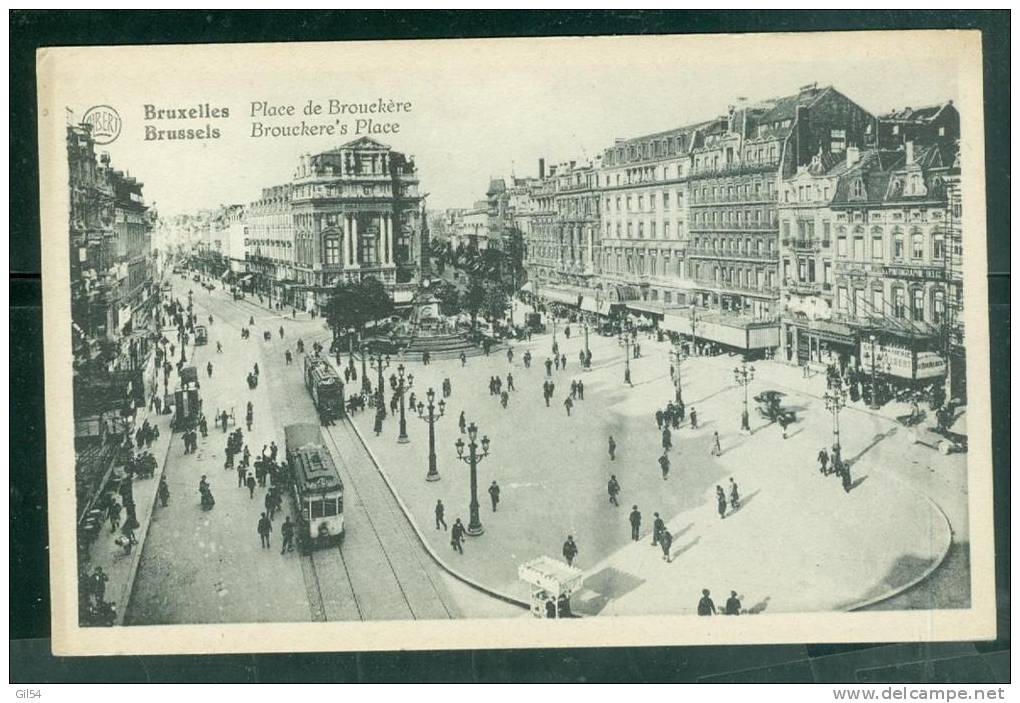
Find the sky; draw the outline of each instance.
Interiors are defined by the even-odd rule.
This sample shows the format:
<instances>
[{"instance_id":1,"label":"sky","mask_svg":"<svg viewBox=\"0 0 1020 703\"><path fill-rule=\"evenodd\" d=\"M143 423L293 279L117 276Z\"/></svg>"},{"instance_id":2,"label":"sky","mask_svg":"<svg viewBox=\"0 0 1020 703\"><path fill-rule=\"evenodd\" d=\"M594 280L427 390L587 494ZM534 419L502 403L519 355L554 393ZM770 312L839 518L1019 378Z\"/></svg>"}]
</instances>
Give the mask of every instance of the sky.
<instances>
[{"instance_id":1,"label":"sky","mask_svg":"<svg viewBox=\"0 0 1020 703\"><path fill-rule=\"evenodd\" d=\"M92 105L111 105L123 119L117 140L98 149L110 152L114 166L145 182L144 196L163 216L252 200L266 187L290 180L300 154L328 150L355 138L356 118L345 115L301 115L309 99L327 111L330 98L343 103L410 102L409 112L372 117L378 123L399 124L399 133L370 135L415 158L428 208L464 207L483 197L491 177L534 176L540 156L549 164L594 157L619 137L630 138L722 115L738 96L754 101L796 92L804 84L831 85L873 113L952 100L960 106L960 63L972 50L957 32L848 32L828 34L424 41L103 48L52 50L42 57L42 119L80 119ZM303 119L310 124L347 124L347 136L252 137L253 122L274 126L298 124ZM188 109L206 105L230 110L228 119L145 120L145 108ZM146 129L206 128L220 129L221 138L201 141L146 140ZM252 104L262 101L273 106L294 106L294 117L251 117Z\"/></svg>"}]
</instances>

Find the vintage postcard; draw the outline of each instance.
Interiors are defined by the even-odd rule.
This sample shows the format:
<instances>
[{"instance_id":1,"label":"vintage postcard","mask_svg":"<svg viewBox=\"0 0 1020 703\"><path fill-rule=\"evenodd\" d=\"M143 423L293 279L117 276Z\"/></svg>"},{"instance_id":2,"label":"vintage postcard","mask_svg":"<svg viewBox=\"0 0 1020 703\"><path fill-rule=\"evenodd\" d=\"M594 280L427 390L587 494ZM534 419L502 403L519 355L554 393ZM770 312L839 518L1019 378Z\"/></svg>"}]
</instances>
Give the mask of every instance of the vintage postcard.
<instances>
[{"instance_id":1,"label":"vintage postcard","mask_svg":"<svg viewBox=\"0 0 1020 703\"><path fill-rule=\"evenodd\" d=\"M995 634L980 33L961 30L784 34L47 48L37 54L54 652L71 655L977 639Z\"/></svg>"}]
</instances>

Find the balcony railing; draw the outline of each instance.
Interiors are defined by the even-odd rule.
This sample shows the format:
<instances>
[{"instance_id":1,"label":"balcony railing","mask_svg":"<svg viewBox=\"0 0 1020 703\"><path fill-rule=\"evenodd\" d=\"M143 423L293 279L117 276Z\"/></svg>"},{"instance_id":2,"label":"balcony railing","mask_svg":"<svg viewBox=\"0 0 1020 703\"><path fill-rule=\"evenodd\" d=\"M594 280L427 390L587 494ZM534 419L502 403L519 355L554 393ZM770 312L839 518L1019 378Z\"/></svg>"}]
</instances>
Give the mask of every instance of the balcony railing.
<instances>
[{"instance_id":1,"label":"balcony railing","mask_svg":"<svg viewBox=\"0 0 1020 703\"><path fill-rule=\"evenodd\" d=\"M686 255L697 258L704 258L764 261L778 261L779 256L778 252L771 252L767 251L759 252L743 252L720 248L688 247Z\"/></svg>"},{"instance_id":2,"label":"balcony railing","mask_svg":"<svg viewBox=\"0 0 1020 703\"><path fill-rule=\"evenodd\" d=\"M761 232L775 233L778 229L778 220L773 220L768 222L760 221L751 222L708 224L690 224L689 228L691 232L725 232L729 231L738 232L756 231Z\"/></svg>"},{"instance_id":3,"label":"balcony railing","mask_svg":"<svg viewBox=\"0 0 1020 703\"><path fill-rule=\"evenodd\" d=\"M780 163L779 158L756 162L747 162L741 161L710 167L703 167L692 172L689 177L693 180L718 176L735 175L757 173L776 170Z\"/></svg>"},{"instance_id":4,"label":"balcony railing","mask_svg":"<svg viewBox=\"0 0 1020 703\"><path fill-rule=\"evenodd\" d=\"M748 205L778 203L778 194L757 194L752 196L736 197L732 198L724 197L714 197L708 196L704 198L691 196L690 200L690 206L694 207L726 205Z\"/></svg>"}]
</instances>

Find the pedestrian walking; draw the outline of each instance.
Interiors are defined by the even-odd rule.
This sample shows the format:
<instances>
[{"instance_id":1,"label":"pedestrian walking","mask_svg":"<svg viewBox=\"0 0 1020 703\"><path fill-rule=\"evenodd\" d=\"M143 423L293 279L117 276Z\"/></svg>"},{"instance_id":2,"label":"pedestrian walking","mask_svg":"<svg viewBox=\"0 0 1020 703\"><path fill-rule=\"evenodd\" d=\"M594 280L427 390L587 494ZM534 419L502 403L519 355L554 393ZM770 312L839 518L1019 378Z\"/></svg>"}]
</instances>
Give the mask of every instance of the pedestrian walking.
<instances>
[{"instance_id":1,"label":"pedestrian walking","mask_svg":"<svg viewBox=\"0 0 1020 703\"><path fill-rule=\"evenodd\" d=\"M664 427L662 431L662 447L665 452L668 452L672 448L671 437L671 433L669 427Z\"/></svg>"},{"instance_id":2,"label":"pedestrian walking","mask_svg":"<svg viewBox=\"0 0 1020 703\"><path fill-rule=\"evenodd\" d=\"M462 368L466 366L466 359L467 361L466 353L462 351L460 355L460 359L462 366Z\"/></svg>"},{"instance_id":3,"label":"pedestrian walking","mask_svg":"<svg viewBox=\"0 0 1020 703\"><path fill-rule=\"evenodd\" d=\"M440 498L437 502L434 510L435 514L435 519L436 529L439 530L441 525L444 531L448 529L444 518L445 512L445 508Z\"/></svg>"},{"instance_id":4,"label":"pedestrian walking","mask_svg":"<svg viewBox=\"0 0 1020 703\"><path fill-rule=\"evenodd\" d=\"M506 353L508 364L512 364L514 355L512 349L508 348Z\"/></svg>"},{"instance_id":5,"label":"pedestrian walking","mask_svg":"<svg viewBox=\"0 0 1020 703\"><path fill-rule=\"evenodd\" d=\"M460 518L457 518L450 532L451 536L451 545L453 549L463 555L463 549L462 545L464 541L465 530L463 526Z\"/></svg>"},{"instance_id":6,"label":"pedestrian walking","mask_svg":"<svg viewBox=\"0 0 1020 703\"><path fill-rule=\"evenodd\" d=\"M725 519L727 508L727 500L725 492L722 487L717 485L716 489L717 505L718 512L721 519Z\"/></svg>"},{"instance_id":7,"label":"pedestrian walking","mask_svg":"<svg viewBox=\"0 0 1020 703\"><path fill-rule=\"evenodd\" d=\"M659 459L658 461L660 465L663 480L668 480L668 476L670 468L670 462L667 454L664 453Z\"/></svg>"},{"instance_id":8,"label":"pedestrian walking","mask_svg":"<svg viewBox=\"0 0 1020 703\"><path fill-rule=\"evenodd\" d=\"M252 475L248 474L245 485L246 485L249 491L250 499L254 500L254 494L256 486L256 478Z\"/></svg>"},{"instance_id":9,"label":"pedestrian walking","mask_svg":"<svg viewBox=\"0 0 1020 703\"><path fill-rule=\"evenodd\" d=\"M609 456L611 461L615 461L616 446L617 448L616 441L611 434L608 439L608 450Z\"/></svg>"},{"instance_id":10,"label":"pedestrian walking","mask_svg":"<svg viewBox=\"0 0 1020 703\"><path fill-rule=\"evenodd\" d=\"M107 512L112 534L120 527L120 520L122 508L121 504L114 500L113 500L108 507Z\"/></svg>"},{"instance_id":11,"label":"pedestrian walking","mask_svg":"<svg viewBox=\"0 0 1020 703\"><path fill-rule=\"evenodd\" d=\"M569 397L565 398L564 405L566 409L567 416L570 417L572 408L573 407L573 403L572 399L568 396Z\"/></svg>"},{"instance_id":12,"label":"pedestrian walking","mask_svg":"<svg viewBox=\"0 0 1020 703\"><path fill-rule=\"evenodd\" d=\"M508 405L509 395L507 391L502 391L500 397L500 401L503 408L507 409Z\"/></svg>"},{"instance_id":13,"label":"pedestrian walking","mask_svg":"<svg viewBox=\"0 0 1020 703\"><path fill-rule=\"evenodd\" d=\"M731 591L730 597L726 601L724 613L727 615L739 615L741 611L741 604L736 591Z\"/></svg>"},{"instance_id":14,"label":"pedestrian walking","mask_svg":"<svg viewBox=\"0 0 1020 703\"><path fill-rule=\"evenodd\" d=\"M553 362L555 369L558 370L560 369L560 359L559 355L554 355Z\"/></svg>"},{"instance_id":15,"label":"pedestrian walking","mask_svg":"<svg viewBox=\"0 0 1020 703\"><path fill-rule=\"evenodd\" d=\"M569 535L563 546L562 553L567 562L568 566L572 566L574 560L579 552L576 544L572 535Z\"/></svg>"},{"instance_id":16,"label":"pedestrian walking","mask_svg":"<svg viewBox=\"0 0 1020 703\"><path fill-rule=\"evenodd\" d=\"M632 541L639 541L640 537L640 529L642 517L637 505L633 505L632 510L629 516L630 526L631 524L631 537Z\"/></svg>"},{"instance_id":17,"label":"pedestrian walking","mask_svg":"<svg viewBox=\"0 0 1020 703\"><path fill-rule=\"evenodd\" d=\"M657 546L659 542L659 536L665 529L665 524L659 513L655 511L654 516L652 546Z\"/></svg>"},{"instance_id":18,"label":"pedestrian walking","mask_svg":"<svg viewBox=\"0 0 1020 703\"><path fill-rule=\"evenodd\" d=\"M824 447L819 451L817 458L819 465L819 470L822 475L827 475L828 471L829 456L827 452Z\"/></svg>"},{"instance_id":19,"label":"pedestrian walking","mask_svg":"<svg viewBox=\"0 0 1020 703\"><path fill-rule=\"evenodd\" d=\"M216 352L218 353L222 353L222 345L220 341L217 341L216 346Z\"/></svg>"},{"instance_id":20,"label":"pedestrian walking","mask_svg":"<svg viewBox=\"0 0 1020 703\"><path fill-rule=\"evenodd\" d=\"M272 530L272 524L266 513L263 512L257 526L257 531L260 537L261 545L264 548L270 548L270 537Z\"/></svg>"},{"instance_id":21,"label":"pedestrian walking","mask_svg":"<svg viewBox=\"0 0 1020 703\"><path fill-rule=\"evenodd\" d=\"M667 530L663 529L660 535L660 544L663 554L663 560L670 564L671 560L670 551L673 540L671 533Z\"/></svg>"},{"instance_id":22,"label":"pedestrian walking","mask_svg":"<svg viewBox=\"0 0 1020 703\"><path fill-rule=\"evenodd\" d=\"M551 372L553 363L551 359L547 358L544 363L546 368L547 376L551 376Z\"/></svg>"},{"instance_id":23,"label":"pedestrian walking","mask_svg":"<svg viewBox=\"0 0 1020 703\"><path fill-rule=\"evenodd\" d=\"M852 487L850 468L848 464L844 463L843 462L841 475L842 481L842 487L847 494L851 491Z\"/></svg>"},{"instance_id":24,"label":"pedestrian walking","mask_svg":"<svg viewBox=\"0 0 1020 703\"><path fill-rule=\"evenodd\" d=\"M377 407L374 419L374 431L376 436L379 436L381 434L383 427L383 414L384 410L381 406Z\"/></svg>"},{"instance_id":25,"label":"pedestrian walking","mask_svg":"<svg viewBox=\"0 0 1020 703\"><path fill-rule=\"evenodd\" d=\"M515 391L514 380L512 373L508 373L507 378L507 391Z\"/></svg>"},{"instance_id":26,"label":"pedestrian walking","mask_svg":"<svg viewBox=\"0 0 1020 703\"><path fill-rule=\"evenodd\" d=\"M293 551L293 542L295 530L295 525L291 520L290 516L288 515L281 527L282 542L281 555L287 552Z\"/></svg>"},{"instance_id":27,"label":"pedestrian walking","mask_svg":"<svg viewBox=\"0 0 1020 703\"><path fill-rule=\"evenodd\" d=\"M109 579L108 575L103 571L102 567L96 565L91 580L91 588L96 600L96 604L102 604L105 599L105 592L107 583Z\"/></svg>"},{"instance_id":28,"label":"pedestrian walking","mask_svg":"<svg viewBox=\"0 0 1020 703\"><path fill-rule=\"evenodd\" d=\"M157 496L163 508L167 507L169 502L170 494L169 488L167 483L165 477L161 477L157 492Z\"/></svg>"},{"instance_id":29,"label":"pedestrian walking","mask_svg":"<svg viewBox=\"0 0 1020 703\"><path fill-rule=\"evenodd\" d=\"M561 367L564 371L566 370L567 360L565 353L562 353L560 359L560 363Z\"/></svg>"},{"instance_id":30,"label":"pedestrian walking","mask_svg":"<svg viewBox=\"0 0 1020 703\"><path fill-rule=\"evenodd\" d=\"M577 386L577 392L579 400L584 400L584 385L582 380L579 380Z\"/></svg>"},{"instance_id":31,"label":"pedestrian walking","mask_svg":"<svg viewBox=\"0 0 1020 703\"><path fill-rule=\"evenodd\" d=\"M696 411L694 407L692 407L690 413L690 421L692 429L697 429L697 415Z\"/></svg>"},{"instance_id":32,"label":"pedestrian walking","mask_svg":"<svg viewBox=\"0 0 1020 703\"><path fill-rule=\"evenodd\" d=\"M467 426L465 412L461 410L458 420L458 424L461 434L464 434L466 431L466 424Z\"/></svg>"},{"instance_id":33,"label":"pedestrian walking","mask_svg":"<svg viewBox=\"0 0 1020 703\"><path fill-rule=\"evenodd\" d=\"M500 488L495 480L493 480L488 490L490 496L493 512L497 511L500 500Z\"/></svg>"},{"instance_id":34,"label":"pedestrian walking","mask_svg":"<svg viewBox=\"0 0 1020 703\"><path fill-rule=\"evenodd\" d=\"M711 452L712 456L721 456L721 445L720 438L717 431L713 431L713 446Z\"/></svg>"},{"instance_id":35,"label":"pedestrian walking","mask_svg":"<svg viewBox=\"0 0 1020 703\"><path fill-rule=\"evenodd\" d=\"M207 375L210 379L211 378L213 371L213 366L211 362L211 361L207 363L206 371L207 369Z\"/></svg>"},{"instance_id":36,"label":"pedestrian walking","mask_svg":"<svg viewBox=\"0 0 1020 703\"><path fill-rule=\"evenodd\" d=\"M609 498L609 503L619 507L618 496L621 490L620 484L614 474L609 479L607 487Z\"/></svg>"},{"instance_id":37,"label":"pedestrian walking","mask_svg":"<svg viewBox=\"0 0 1020 703\"><path fill-rule=\"evenodd\" d=\"M655 419L658 429L660 430L662 429L664 414L661 409L655 412Z\"/></svg>"},{"instance_id":38,"label":"pedestrian walking","mask_svg":"<svg viewBox=\"0 0 1020 703\"><path fill-rule=\"evenodd\" d=\"M532 356L530 350L526 350L526 351L523 357L524 364L526 368L530 369L530 367Z\"/></svg>"},{"instance_id":39,"label":"pedestrian walking","mask_svg":"<svg viewBox=\"0 0 1020 703\"><path fill-rule=\"evenodd\" d=\"M730 506L732 510L737 510L740 506L740 497L738 487L733 478L729 478L730 486Z\"/></svg>"},{"instance_id":40,"label":"pedestrian walking","mask_svg":"<svg viewBox=\"0 0 1020 703\"><path fill-rule=\"evenodd\" d=\"M702 593L702 597L699 601L697 607L697 614L700 616L710 616L716 614L716 610L708 589L703 589Z\"/></svg>"}]
</instances>

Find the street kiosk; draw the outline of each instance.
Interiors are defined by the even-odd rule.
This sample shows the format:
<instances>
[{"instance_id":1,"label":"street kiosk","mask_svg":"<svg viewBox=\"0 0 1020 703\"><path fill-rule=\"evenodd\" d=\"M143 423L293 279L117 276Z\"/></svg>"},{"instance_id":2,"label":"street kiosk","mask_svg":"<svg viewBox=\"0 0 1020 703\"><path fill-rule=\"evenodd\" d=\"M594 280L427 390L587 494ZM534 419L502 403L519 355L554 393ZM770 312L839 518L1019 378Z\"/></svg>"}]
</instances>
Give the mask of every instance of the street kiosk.
<instances>
[{"instance_id":1,"label":"street kiosk","mask_svg":"<svg viewBox=\"0 0 1020 703\"><path fill-rule=\"evenodd\" d=\"M582 571L559 560L544 555L519 566L519 579L531 585L530 605L532 614L538 618L552 618L575 617L570 610L570 596L582 587L584 576Z\"/></svg>"}]
</instances>

